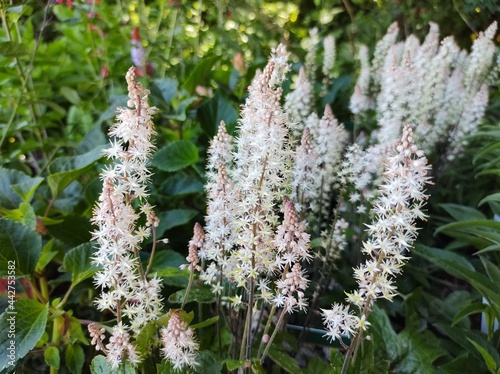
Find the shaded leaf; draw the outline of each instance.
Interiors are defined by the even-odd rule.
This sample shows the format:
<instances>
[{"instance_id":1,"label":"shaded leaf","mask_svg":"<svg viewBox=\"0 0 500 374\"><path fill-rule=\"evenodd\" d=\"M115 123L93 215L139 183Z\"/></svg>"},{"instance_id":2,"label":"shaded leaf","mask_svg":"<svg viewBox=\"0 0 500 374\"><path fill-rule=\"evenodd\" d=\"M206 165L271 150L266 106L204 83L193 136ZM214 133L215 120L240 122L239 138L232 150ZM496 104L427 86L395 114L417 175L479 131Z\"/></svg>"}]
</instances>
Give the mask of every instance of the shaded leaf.
<instances>
[{"instance_id":1,"label":"shaded leaf","mask_svg":"<svg viewBox=\"0 0 500 374\"><path fill-rule=\"evenodd\" d=\"M280 367L286 372L293 374L298 374L303 373L299 365L295 359L286 354L271 346L268 352L268 356Z\"/></svg>"},{"instance_id":2,"label":"shaded leaf","mask_svg":"<svg viewBox=\"0 0 500 374\"><path fill-rule=\"evenodd\" d=\"M196 373L205 374L220 374L222 370L223 366L223 362L217 358L217 356L212 352L206 350L198 353L197 360L198 364L195 368Z\"/></svg>"},{"instance_id":3,"label":"shaded leaf","mask_svg":"<svg viewBox=\"0 0 500 374\"><path fill-rule=\"evenodd\" d=\"M85 360L85 354L83 349L80 345L76 344L67 344L65 351L65 357L66 365L72 374L81 374Z\"/></svg>"},{"instance_id":4,"label":"shaded leaf","mask_svg":"<svg viewBox=\"0 0 500 374\"><path fill-rule=\"evenodd\" d=\"M192 287L189 292L186 303L195 302L203 304L203 303L208 304L215 302L215 296L210 287L203 284L198 286ZM184 300L185 295L186 291L185 289L177 291L168 298L169 302L181 304Z\"/></svg>"},{"instance_id":5,"label":"shaded leaf","mask_svg":"<svg viewBox=\"0 0 500 374\"><path fill-rule=\"evenodd\" d=\"M213 97L206 101L203 105L199 107L197 114L199 121L204 132L211 138L216 135L220 122L224 121L227 126L230 127L235 124L239 116L237 110L228 99L218 92Z\"/></svg>"},{"instance_id":6,"label":"shaded leaf","mask_svg":"<svg viewBox=\"0 0 500 374\"><path fill-rule=\"evenodd\" d=\"M92 243L84 243L69 251L65 256L63 261L63 265L66 270L72 273L72 285L74 286L84 280L93 276L98 269L96 265L92 264L92 257L95 251Z\"/></svg>"},{"instance_id":7,"label":"shaded leaf","mask_svg":"<svg viewBox=\"0 0 500 374\"><path fill-rule=\"evenodd\" d=\"M179 173L177 173L167 179L162 186L162 193L165 195L183 195L195 193L200 193L204 191L204 186L202 182L197 178Z\"/></svg>"},{"instance_id":8,"label":"shaded leaf","mask_svg":"<svg viewBox=\"0 0 500 374\"><path fill-rule=\"evenodd\" d=\"M48 305L44 305L32 299L17 299L12 309L8 308L0 317L0 352L6 352L10 354L9 348L12 340L9 336L9 329L13 317L15 321L15 350L13 361L16 361L25 356L34 347L45 331L47 321L48 309ZM11 359L6 353L0 356L0 372L9 366ZM16 314L9 314L13 312Z\"/></svg>"},{"instance_id":9,"label":"shaded leaf","mask_svg":"<svg viewBox=\"0 0 500 374\"><path fill-rule=\"evenodd\" d=\"M458 221L464 221L481 220L487 218L481 212L476 209L470 207L457 204L440 204L439 206L443 208L448 214Z\"/></svg>"},{"instance_id":10,"label":"shaded leaf","mask_svg":"<svg viewBox=\"0 0 500 374\"><path fill-rule=\"evenodd\" d=\"M48 365L56 369L59 369L60 365L60 353L58 348L54 346L50 346L45 349L44 354L44 359L47 364Z\"/></svg>"},{"instance_id":11,"label":"shaded leaf","mask_svg":"<svg viewBox=\"0 0 500 374\"><path fill-rule=\"evenodd\" d=\"M34 230L24 226L21 223L3 219L0 219L0 276L5 276L8 272L8 266L11 260L15 262L16 271L16 275L27 275L32 274L40 257L42 248L42 243L40 235Z\"/></svg>"},{"instance_id":12,"label":"shaded leaf","mask_svg":"<svg viewBox=\"0 0 500 374\"><path fill-rule=\"evenodd\" d=\"M6 41L4 42L0 42L0 54L4 57L18 57L28 56L30 52L28 47L24 44L10 41Z\"/></svg>"},{"instance_id":13,"label":"shaded leaf","mask_svg":"<svg viewBox=\"0 0 500 374\"><path fill-rule=\"evenodd\" d=\"M75 247L83 243L88 243L91 239L91 233L95 227L90 224L88 219L79 215L70 215L65 217L63 222L52 225L47 227L51 235L52 235L66 244L71 247Z\"/></svg>"},{"instance_id":14,"label":"shaded leaf","mask_svg":"<svg viewBox=\"0 0 500 374\"><path fill-rule=\"evenodd\" d=\"M215 64L220 58L217 56L208 56L210 57L205 57L201 60L197 64L183 85L183 88L192 94L194 91L197 85L208 85L207 79L211 72L212 68Z\"/></svg>"},{"instance_id":15,"label":"shaded leaf","mask_svg":"<svg viewBox=\"0 0 500 374\"><path fill-rule=\"evenodd\" d=\"M157 229L157 236L161 238L166 231L171 229L171 228L183 225L191 221L199 213L195 210L189 209L173 209L159 214L160 223Z\"/></svg>"},{"instance_id":16,"label":"shaded leaf","mask_svg":"<svg viewBox=\"0 0 500 374\"><path fill-rule=\"evenodd\" d=\"M152 165L157 168L164 171L171 172L176 171L195 163L199 160L198 150L195 144L189 141L180 140L180 141L172 142L165 147L161 148L152 159Z\"/></svg>"},{"instance_id":17,"label":"shaded leaf","mask_svg":"<svg viewBox=\"0 0 500 374\"><path fill-rule=\"evenodd\" d=\"M215 317L210 318L203 321L199 323L191 325L190 327L194 329L198 329L203 328L207 326L209 326L215 323L219 320L219 316L215 316Z\"/></svg>"},{"instance_id":18,"label":"shaded leaf","mask_svg":"<svg viewBox=\"0 0 500 374\"><path fill-rule=\"evenodd\" d=\"M0 166L0 208L9 209L16 209L23 201L28 202L31 198L38 187L42 182L44 178L38 177L33 178L19 171L15 170L2 168Z\"/></svg>"},{"instance_id":19,"label":"shaded leaf","mask_svg":"<svg viewBox=\"0 0 500 374\"><path fill-rule=\"evenodd\" d=\"M460 321L464 318L472 314L483 313L487 308L488 310L489 306L479 302L477 303L473 303L460 310L453 318L452 323L452 327L454 326Z\"/></svg>"},{"instance_id":20,"label":"shaded leaf","mask_svg":"<svg viewBox=\"0 0 500 374\"><path fill-rule=\"evenodd\" d=\"M158 90L164 100L168 104L170 104L172 100L175 96L177 92L179 84L177 80L170 78L164 78L160 79L154 79L153 83L155 87L151 88L153 93L155 88Z\"/></svg>"},{"instance_id":21,"label":"shaded leaf","mask_svg":"<svg viewBox=\"0 0 500 374\"><path fill-rule=\"evenodd\" d=\"M102 152L102 147L98 147L84 154L70 157L59 157L49 165L49 170L50 174L47 178L48 185L52 193L53 198L57 197L67 186L81 175L91 169L94 163L102 157L101 150Z\"/></svg>"},{"instance_id":22,"label":"shaded leaf","mask_svg":"<svg viewBox=\"0 0 500 374\"><path fill-rule=\"evenodd\" d=\"M491 355L482 347L474 341L469 338L468 337L469 342L480 352L488 369L492 374L496 374L496 371L497 365L495 361Z\"/></svg>"}]
</instances>

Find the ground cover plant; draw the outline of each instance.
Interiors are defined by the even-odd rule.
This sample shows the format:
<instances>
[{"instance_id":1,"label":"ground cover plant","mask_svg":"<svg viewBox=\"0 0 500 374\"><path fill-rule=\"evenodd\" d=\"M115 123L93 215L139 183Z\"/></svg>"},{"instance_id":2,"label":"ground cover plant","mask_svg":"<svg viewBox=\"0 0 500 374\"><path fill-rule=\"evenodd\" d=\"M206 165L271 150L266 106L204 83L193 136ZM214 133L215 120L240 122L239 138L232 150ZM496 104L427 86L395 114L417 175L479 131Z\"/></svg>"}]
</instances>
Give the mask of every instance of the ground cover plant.
<instances>
[{"instance_id":1,"label":"ground cover plant","mask_svg":"<svg viewBox=\"0 0 500 374\"><path fill-rule=\"evenodd\" d=\"M251 373L425 373L500 372L498 319L500 311L498 155L499 91L498 10L494 2L415 2L402 4L365 1L267 2L197 1L109 2L93 1L1 2L0 187L0 372L101 373L240 372Z\"/></svg>"}]
</instances>

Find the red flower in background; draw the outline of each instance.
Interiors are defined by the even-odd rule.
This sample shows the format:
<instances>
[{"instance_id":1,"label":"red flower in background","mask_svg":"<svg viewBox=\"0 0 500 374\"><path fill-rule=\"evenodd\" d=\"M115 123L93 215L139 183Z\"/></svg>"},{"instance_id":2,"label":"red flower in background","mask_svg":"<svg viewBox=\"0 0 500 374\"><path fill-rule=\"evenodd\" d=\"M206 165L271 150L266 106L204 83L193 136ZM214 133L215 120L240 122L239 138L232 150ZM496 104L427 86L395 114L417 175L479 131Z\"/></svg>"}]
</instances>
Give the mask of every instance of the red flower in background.
<instances>
[{"instance_id":1,"label":"red flower in background","mask_svg":"<svg viewBox=\"0 0 500 374\"><path fill-rule=\"evenodd\" d=\"M58 4L63 4L64 2L67 4L65 5L69 7L69 8L73 8L74 6L73 1L71 0L56 0L54 1Z\"/></svg>"}]
</instances>

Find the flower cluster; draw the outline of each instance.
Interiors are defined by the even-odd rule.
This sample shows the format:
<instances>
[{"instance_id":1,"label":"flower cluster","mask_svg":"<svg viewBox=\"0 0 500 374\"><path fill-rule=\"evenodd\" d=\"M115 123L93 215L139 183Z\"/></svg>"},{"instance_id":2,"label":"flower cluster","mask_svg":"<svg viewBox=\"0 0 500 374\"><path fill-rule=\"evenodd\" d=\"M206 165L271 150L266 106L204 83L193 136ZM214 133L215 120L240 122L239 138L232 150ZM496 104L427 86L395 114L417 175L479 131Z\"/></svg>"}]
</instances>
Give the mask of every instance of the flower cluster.
<instances>
[{"instance_id":1,"label":"flower cluster","mask_svg":"<svg viewBox=\"0 0 500 374\"><path fill-rule=\"evenodd\" d=\"M338 123L337 119L335 118L329 105L326 105L323 117L320 120L315 114L311 115L308 121L315 147L314 148L317 154L316 165L311 171L315 184L311 195L311 199L308 203L319 228L324 227L330 215L332 194L337 184L336 176L342 159L342 155L349 138L349 135L343 125Z\"/></svg>"},{"instance_id":2,"label":"flower cluster","mask_svg":"<svg viewBox=\"0 0 500 374\"><path fill-rule=\"evenodd\" d=\"M281 44L274 52L265 69L253 82L249 89L249 96L242 110L238 137L236 141L237 150L231 175L234 182L238 200L236 204L234 223L238 237L236 242L237 248L231 252L231 266L229 273L239 287L245 286L250 278L257 278L261 274L269 274L271 270L269 265L274 261L274 253L268 249L273 248L274 231L277 225L278 217L275 206L281 199L289 183L291 164L293 155L288 140L288 132L286 126L286 116L280 105L282 90L279 86L285 78L284 74L288 69L288 52Z\"/></svg>"},{"instance_id":3,"label":"flower cluster","mask_svg":"<svg viewBox=\"0 0 500 374\"><path fill-rule=\"evenodd\" d=\"M366 46L360 51L361 71L350 105L353 112L358 115L369 109L376 109L379 127L374 136L379 143L389 144L398 139L402 131L402 123L410 123L415 129L415 139L426 152L434 150L438 144L451 145L448 149L448 158L453 159L465 145L464 138L475 131L484 113L488 100L488 89L485 83L492 78L491 74L496 48L494 42L498 24L494 21L474 42L470 53L460 49L452 37L447 37L439 44L439 27L431 22L429 32L422 44L412 34L403 42L396 42L399 31L397 24L392 24L384 37L376 46L371 71L368 73Z\"/></svg>"},{"instance_id":4,"label":"flower cluster","mask_svg":"<svg viewBox=\"0 0 500 374\"><path fill-rule=\"evenodd\" d=\"M161 338L163 345L161 351L164 356L172 363L174 370L181 370L186 367L190 367L194 368L197 364L196 358L199 345L194 338L194 330L188 327L187 323L182 320L178 312L172 310L167 327L161 329Z\"/></svg>"},{"instance_id":5,"label":"flower cluster","mask_svg":"<svg viewBox=\"0 0 500 374\"><path fill-rule=\"evenodd\" d=\"M373 207L374 220L368 227L369 239L363 244L362 252L369 257L365 263L354 269L354 275L358 285L358 290L347 294L347 301L359 310L359 314L354 313L349 306L334 304L331 310L323 310L323 318L328 331L327 336L333 340L340 338L341 334L350 335L357 334L368 326L366 319L376 299L383 298L390 300L396 295L396 288L394 284L394 277L399 274L408 258L406 254L411 247L417 236L416 220L425 218L422 208L428 197L425 193L425 185L429 183L427 159L414 143L412 130L407 124L403 131L402 139L387 157L378 196Z\"/></svg>"},{"instance_id":6,"label":"flower cluster","mask_svg":"<svg viewBox=\"0 0 500 374\"><path fill-rule=\"evenodd\" d=\"M305 223L299 220L294 204L291 200L285 197L283 202L284 206L284 219L282 223L278 228L275 238L275 244L277 251L274 267L278 269L282 274L282 279L277 281L277 289L278 293L276 297L273 301L278 307L284 307L286 311L290 313L296 309L304 310L307 305L303 292L307 287L309 283L301 267L301 262L309 261L312 257L309 251L309 247L310 235L306 233Z\"/></svg>"},{"instance_id":7,"label":"flower cluster","mask_svg":"<svg viewBox=\"0 0 500 374\"><path fill-rule=\"evenodd\" d=\"M305 126L306 119L311 113L313 109L313 88L308 78L304 67L301 67L296 81L294 90L289 93L285 98L284 109L288 116L288 125L294 139L300 139Z\"/></svg>"},{"instance_id":8,"label":"flower cluster","mask_svg":"<svg viewBox=\"0 0 500 374\"><path fill-rule=\"evenodd\" d=\"M103 152L113 163L102 171L103 189L93 213L92 222L97 228L92 237L97 243L97 250L93 257L93 262L101 268L94 276L94 283L102 291L96 302L99 311L109 310L115 314L118 321L105 351L110 362L116 368L125 357L135 364L138 360L129 341L130 336L128 331L138 332L147 322L157 318L162 307L160 293L161 281L155 277L148 279L142 268L138 255L140 244L154 232L159 222L151 206L145 200L148 196L147 184L150 177L147 163L155 147L150 140L156 133L151 118L155 111L155 107L150 107L147 99L149 92L139 83L135 82L135 69L131 67L126 76L128 85L129 97L128 106L132 109L119 109L116 122L108 132L113 139L110 147ZM144 218L144 225L138 224L141 214ZM124 316L130 325L123 323Z\"/></svg>"}]
</instances>

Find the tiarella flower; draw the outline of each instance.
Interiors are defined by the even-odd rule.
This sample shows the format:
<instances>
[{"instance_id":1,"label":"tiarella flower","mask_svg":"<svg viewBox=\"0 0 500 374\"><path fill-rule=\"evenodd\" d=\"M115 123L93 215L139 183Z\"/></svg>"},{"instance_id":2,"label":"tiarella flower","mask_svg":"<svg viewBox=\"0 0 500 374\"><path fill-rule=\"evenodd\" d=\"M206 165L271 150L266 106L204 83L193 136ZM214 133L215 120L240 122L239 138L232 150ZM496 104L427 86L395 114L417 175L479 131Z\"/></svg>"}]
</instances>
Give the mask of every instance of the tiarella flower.
<instances>
[{"instance_id":1,"label":"tiarella flower","mask_svg":"<svg viewBox=\"0 0 500 374\"><path fill-rule=\"evenodd\" d=\"M261 274L268 274L270 270L269 266L274 260L274 253L268 249L272 247L274 229L277 225L278 218L275 206L289 184L292 154L288 141L288 132L285 126L286 116L280 105L282 89L276 85L283 82L272 78L278 76L284 80L283 72L288 71L287 52L281 44L274 52L262 74L254 80L249 89L249 96L242 110L242 118L240 122L235 163L232 176L238 196L238 201L234 203L237 210L234 224L238 237L236 242L237 248L232 251L230 260L233 265L229 274L240 287L246 285L250 278L257 278Z\"/></svg>"},{"instance_id":2,"label":"tiarella flower","mask_svg":"<svg viewBox=\"0 0 500 374\"><path fill-rule=\"evenodd\" d=\"M353 114L359 114L362 112L372 108L373 106L373 100L369 97L370 89L370 75L369 52L368 47L362 45L358 53L358 58L360 62L361 66L359 75L355 86L353 95L351 96L350 103L350 108Z\"/></svg>"},{"instance_id":3,"label":"tiarella flower","mask_svg":"<svg viewBox=\"0 0 500 374\"><path fill-rule=\"evenodd\" d=\"M105 348L103 344L103 340L105 339L105 335L104 334L105 330L104 328L100 328L96 323L90 323L89 322L88 327L89 334L91 338L91 344L95 347L97 351L105 351Z\"/></svg>"},{"instance_id":4,"label":"tiarella flower","mask_svg":"<svg viewBox=\"0 0 500 374\"><path fill-rule=\"evenodd\" d=\"M125 359L129 362L134 365L140 362L140 359L135 350L135 346L130 343L130 334L127 332L128 328L120 323L118 323L114 328L108 344L106 346L106 359L110 362L113 369L116 369Z\"/></svg>"},{"instance_id":5,"label":"tiarella flower","mask_svg":"<svg viewBox=\"0 0 500 374\"><path fill-rule=\"evenodd\" d=\"M418 100L418 87L414 68L411 62L409 54L406 54L400 64L394 55L388 54L386 66L382 73L381 80L381 90L377 100L377 119L379 124L379 128L374 136L377 140L379 144L389 144L400 137L402 129L402 124L409 120L411 109Z\"/></svg>"},{"instance_id":6,"label":"tiarella flower","mask_svg":"<svg viewBox=\"0 0 500 374\"><path fill-rule=\"evenodd\" d=\"M319 227L324 226L330 212L332 193L337 182L336 176L349 135L342 124L339 124L337 120L333 115L331 108L327 105L325 109L324 115L316 126L311 129L317 155L317 164L311 172L314 177L315 183L314 190L311 201L311 209L315 218L317 219Z\"/></svg>"},{"instance_id":7,"label":"tiarella flower","mask_svg":"<svg viewBox=\"0 0 500 374\"><path fill-rule=\"evenodd\" d=\"M315 76L317 67L316 62L317 53L319 41L318 28L313 28L309 30L309 38L307 42L307 45L305 61L305 69L308 75L310 81L314 81Z\"/></svg>"},{"instance_id":8,"label":"tiarella flower","mask_svg":"<svg viewBox=\"0 0 500 374\"><path fill-rule=\"evenodd\" d=\"M448 154L448 159L453 159L460 154L463 149L467 144L467 141L463 140L466 136L474 133L479 126L480 122L484 115L488 102L488 86L483 85L472 101L465 103L461 117L454 133L450 137L450 143L452 148Z\"/></svg>"},{"instance_id":9,"label":"tiarella flower","mask_svg":"<svg viewBox=\"0 0 500 374\"><path fill-rule=\"evenodd\" d=\"M329 35L324 38L323 43L324 54L323 61L322 72L325 78L325 82L330 82L333 78L333 74L332 70L334 66L336 57L336 52L335 39L333 35Z\"/></svg>"},{"instance_id":10,"label":"tiarella flower","mask_svg":"<svg viewBox=\"0 0 500 374\"><path fill-rule=\"evenodd\" d=\"M382 78L382 70L384 66L386 57L389 50L395 43L397 39L399 32L399 28L396 22L395 22L390 25L387 32L381 40L377 42L375 49L374 56L372 62L372 71L371 76L374 83L376 87L380 86Z\"/></svg>"},{"instance_id":11,"label":"tiarella flower","mask_svg":"<svg viewBox=\"0 0 500 374\"><path fill-rule=\"evenodd\" d=\"M312 171L316 169L318 154L313 150L314 145L310 130L307 126L304 131L302 136L301 143L296 149L295 162L293 166L293 176L292 180L293 200L297 211L300 212L308 209L315 192L315 179L316 177Z\"/></svg>"},{"instance_id":12,"label":"tiarella flower","mask_svg":"<svg viewBox=\"0 0 500 374\"><path fill-rule=\"evenodd\" d=\"M296 81L294 90L289 93L285 98L284 109L288 117L288 124L291 133L294 139L299 139L302 135L305 125L305 121L312 111L313 107L313 89L305 71L304 67L301 67Z\"/></svg>"},{"instance_id":13,"label":"tiarella flower","mask_svg":"<svg viewBox=\"0 0 500 374\"><path fill-rule=\"evenodd\" d=\"M195 340L194 335L194 330L187 325L181 318L178 312L172 311L167 327L161 329L161 339L163 347L162 347L161 351L163 355L173 366L174 370L179 371L187 367L194 368L197 364L196 358L199 345Z\"/></svg>"},{"instance_id":14,"label":"tiarella flower","mask_svg":"<svg viewBox=\"0 0 500 374\"><path fill-rule=\"evenodd\" d=\"M205 238L205 234L202 227L199 223L195 223L193 237L189 242L188 251L188 255L186 258L188 264L181 265L180 268L183 269L188 268L190 272L194 272L195 270L199 272L203 271L202 267L199 265L198 250L203 247L204 242Z\"/></svg>"},{"instance_id":15,"label":"tiarella flower","mask_svg":"<svg viewBox=\"0 0 500 374\"><path fill-rule=\"evenodd\" d=\"M323 310L323 315L328 331L327 335L332 339L339 338L340 334L358 334L368 326L366 319L376 299L383 298L390 300L396 295L396 289L393 278L402 271L402 267L408 259L406 255L417 236L416 220L426 217L422 212L422 208L428 197L425 193L425 185L430 182L427 174L430 167L422 153L414 143L411 129L408 125L404 127L402 139L388 156L386 161L381 185L379 189L379 195L374 203L373 212L375 216L372 224L368 226L369 239L364 243L362 251L368 256L367 261L354 270L354 276L358 284L358 290L347 294L347 301L359 309L359 314L355 313L347 308L336 304L329 311Z\"/></svg>"},{"instance_id":16,"label":"tiarella flower","mask_svg":"<svg viewBox=\"0 0 500 374\"><path fill-rule=\"evenodd\" d=\"M471 52L465 62L464 77L466 87L477 92L486 78L491 68L493 62L493 58L496 51L494 40L497 30L497 22L495 21L483 32L480 32L478 37L473 43Z\"/></svg>"},{"instance_id":17,"label":"tiarella flower","mask_svg":"<svg viewBox=\"0 0 500 374\"><path fill-rule=\"evenodd\" d=\"M135 82L135 71L132 67L126 75L129 94L128 109L119 109L116 121L109 132L113 140L110 147L103 153L114 162L102 171L103 189L93 213L92 222L97 228L92 237L97 242L97 250L93 257L93 262L101 268L94 276L94 283L102 291L96 302L98 310L110 309L117 317L119 323L114 330L106 349L108 359L115 368L125 358L134 364L139 360L129 340L129 330L137 332L148 322L158 317L161 310L161 281L157 278L147 279L141 266L138 255L140 245L158 225L159 221L152 208L145 200L148 195L147 185L150 175L147 163L155 148L150 139L156 134L151 118L156 108L150 107L147 99L149 92L139 83ZM122 318L127 318L130 328L122 323ZM138 221L143 216L145 224L139 226Z\"/></svg>"},{"instance_id":18,"label":"tiarella flower","mask_svg":"<svg viewBox=\"0 0 500 374\"><path fill-rule=\"evenodd\" d=\"M309 246L310 236L305 231L305 222L300 222L292 201L285 197L283 202L284 206L284 219L282 224L278 227L275 239L275 245L278 251L276 256L275 265L278 271L281 275L281 279L276 282L277 288L277 296L272 300L277 307L284 307L286 312L291 313L297 309L304 310L307 305L304 292L309 283L301 266L301 262L310 260L312 256L309 252Z\"/></svg>"}]
</instances>

